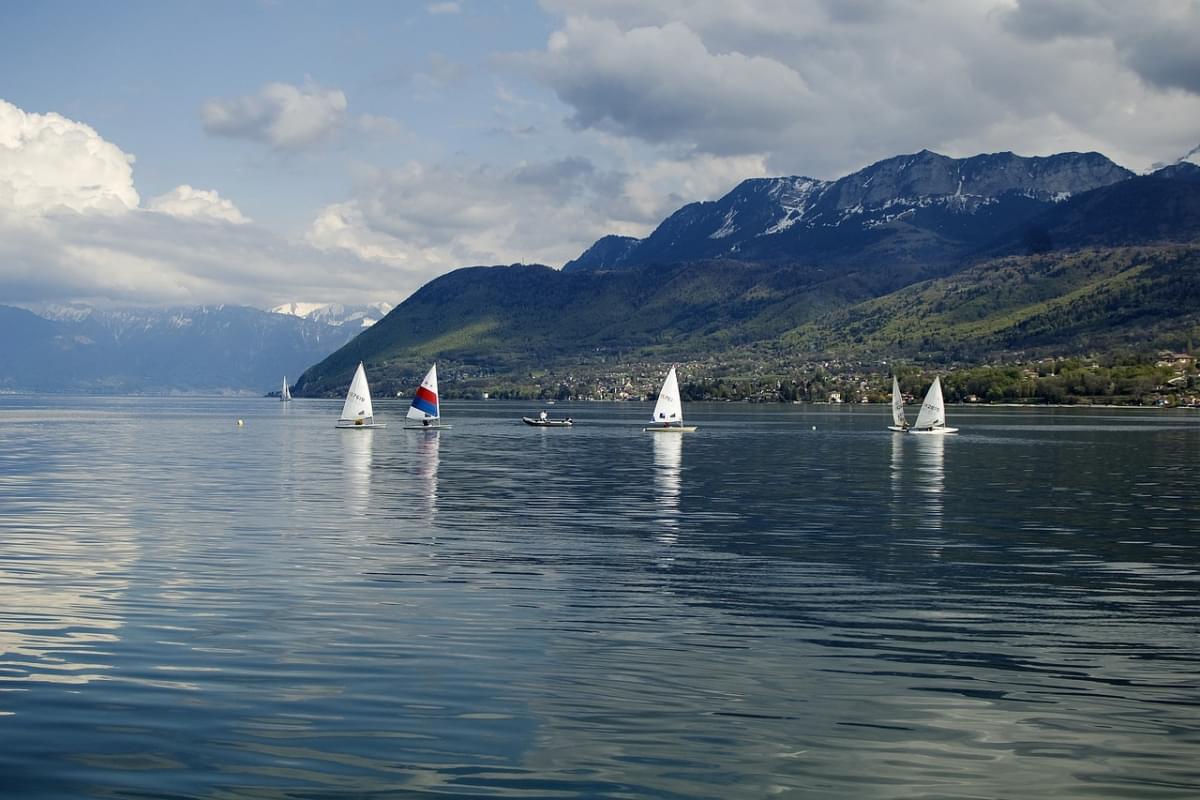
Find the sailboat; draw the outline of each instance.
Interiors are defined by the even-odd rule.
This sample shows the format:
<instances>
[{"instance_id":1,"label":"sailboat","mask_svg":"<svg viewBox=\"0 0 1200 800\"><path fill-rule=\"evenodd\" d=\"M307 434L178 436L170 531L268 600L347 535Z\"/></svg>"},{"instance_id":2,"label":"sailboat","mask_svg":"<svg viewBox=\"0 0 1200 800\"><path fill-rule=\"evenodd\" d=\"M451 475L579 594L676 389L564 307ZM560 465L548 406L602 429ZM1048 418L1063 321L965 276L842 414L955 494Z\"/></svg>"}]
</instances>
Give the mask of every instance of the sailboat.
<instances>
[{"instance_id":1,"label":"sailboat","mask_svg":"<svg viewBox=\"0 0 1200 800\"><path fill-rule=\"evenodd\" d=\"M291 395L286 376L284 376L282 386L281 394L280 398L282 402L287 402L292 400L292 395Z\"/></svg>"},{"instance_id":2,"label":"sailboat","mask_svg":"<svg viewBox=\"0 0 1200 800\"><path fill-rule=\"evenodd\" d=\"M893 421L892 425L888 426L889 430L901 432L907 431L910 426L906 419L904 411L904 401L899 386L897 377L893 376L892 398L891 403Z\"/></svg>"},{"instance_id":3,"label":"sailboat","mask_svg":"<svg viewBox=\"0 0 1200 800\"><path fill-rule=\"evenodd\" d=\"M689 432L697 430L695 426L683 426L683 420L682 407L675 367L672 366L660 390L653 414L650 426L642 429L647 432Z\"/></svg>"},{"instance_id":4,"label":"sailboat","mask_svg":"<svg viewBox=\"0 0 1200 800\"><path fill-rule=\"evenodd\" d=\"M382 423L376 423L373 419L373 408L363 363L360 362L355 372L349 388L344 406L340 417L336 424L337 428L381 428L386 426Z\"/></svg>"},{"instance_id":5,"label":"sailboat","mask_svg":"<svg viewBox=\"0 0 1200 800\"><path fill-rule=\"evenodd\" d=\"M918 434L949 434L956 433L959 429L947 427L946 422L944 400L939 376L935 378L924 399L920 411L916 420L907 432Z\"/></svg>"},{"instance_id":6,"label":"sailboat","mask_svg":"<svg viewBox=\"0 0 1200 800\"><path fill-rule=\"evenodd\" d=\"M429 370L414 394L412 402L406 416L405 429L448 429L452 426L440 424L440 412L436 363Z\"/></svg>"}]
</instances>

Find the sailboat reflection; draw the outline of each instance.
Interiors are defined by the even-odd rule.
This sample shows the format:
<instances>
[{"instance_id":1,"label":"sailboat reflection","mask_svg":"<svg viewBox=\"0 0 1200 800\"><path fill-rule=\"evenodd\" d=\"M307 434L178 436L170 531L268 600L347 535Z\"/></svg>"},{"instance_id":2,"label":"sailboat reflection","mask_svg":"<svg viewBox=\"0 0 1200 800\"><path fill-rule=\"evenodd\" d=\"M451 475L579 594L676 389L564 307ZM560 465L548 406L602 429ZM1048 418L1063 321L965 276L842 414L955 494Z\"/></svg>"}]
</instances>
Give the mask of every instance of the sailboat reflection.
<instances>
[{"instance_id":1,"label":"sailboat reflection","mask_svg":"<svg viewBox=\"0 0 1200 800\"><path fill-rule=\"evenodd\" d=\"M436 431L429 431L418 437L416 459L423 522L429 525L433 524L437 516L440 434Z\"/></svg>"},{"instance_id":2,"label":"sailboat reflection","mask_svg":"<svg viewBox=\"0 0 1200 800\"><path fill-rule=\"evenodd\" d=\"M924 497L918 505L922 510L922 515L926 525L938 529L942 528L944 511L945 468L944 459L945 436L925 436L914 438L913 444L917 459L916 491Z\"/></svg>"},{"instance_id":3,"label":"sailboat reflection","mask_svg":"<svg viewBox=\"0 0 1200 800\"><path fill-rule=\"evenodd\" d=\"M345 495L351 512L364 515L369 505L370 483L370 468L372 453L373 430L360 430L353 436L340 437L343 450L343 474L346 485Z\"/></svg>"},{"instance_id":4,"label":"sailboat reflection","mask_svg":"<svg viewBox=\"0 0 1200 800\"><path fill-rule=\"evenodd\" d=\"M678 540L681 489L683 436L654 436L653 440L655 479L656 520L659 524L659 530L656 536L657 540L665 544L673 544Z\"/></svg>"},{"instance_id":5,"label":"sailboat reflection","mask_svg":"<svg viewBox=\"0 0 1200 800\"><path fill-rule=\"evenodd\" d=\"M904 493L904 459L905 437L901 435L892 435L891 440L890 487L891 488L890 521L892 529L901 529L904 523L903 518L907 509Z\"/></svg>"}]
</instances>

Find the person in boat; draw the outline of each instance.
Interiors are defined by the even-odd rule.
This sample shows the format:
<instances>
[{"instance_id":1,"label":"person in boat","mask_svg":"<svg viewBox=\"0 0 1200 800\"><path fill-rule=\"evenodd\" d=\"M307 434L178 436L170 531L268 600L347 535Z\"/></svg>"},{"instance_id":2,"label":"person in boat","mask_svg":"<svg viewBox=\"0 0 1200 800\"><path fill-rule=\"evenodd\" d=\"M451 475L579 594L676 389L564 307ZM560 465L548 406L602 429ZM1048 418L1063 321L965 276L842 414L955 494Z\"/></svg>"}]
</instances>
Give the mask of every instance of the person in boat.
<instances>
[{"instance_id":1,"label":"person in boat","mask_svg":"<svg viewBox=\"0 0 1200 800\"><path fill-rule=\"evenodd\" d=\"M425 426L429 426L430 422L428 418L424 418L423 420L422 418L422 425Z\"/></svg>"},{"instance_id":2,"label":"person in boat","mask_svg":"<svg viewBox=\"0 0 1200 800\"><path fill-rule=\"evenodd\" d=\"M544 409L539 412L539 420L543 422L547 421L548 415Z\"/></svg>"}]
</instances>

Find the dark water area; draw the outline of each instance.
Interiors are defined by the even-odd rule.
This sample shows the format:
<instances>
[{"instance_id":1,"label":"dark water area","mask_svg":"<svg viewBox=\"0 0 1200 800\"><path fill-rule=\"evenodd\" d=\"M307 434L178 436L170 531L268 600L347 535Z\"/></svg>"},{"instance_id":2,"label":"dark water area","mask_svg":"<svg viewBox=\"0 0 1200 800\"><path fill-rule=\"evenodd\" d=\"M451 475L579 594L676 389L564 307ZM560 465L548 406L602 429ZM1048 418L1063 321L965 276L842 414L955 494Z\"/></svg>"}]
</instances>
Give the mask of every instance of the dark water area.
<instances>
[{"instance_id":1,"label":"dark water area","mask_svg":"<svg viewBox=\"0 0 1200 800\"><path fill-rule=\"evenodd\" d=\"M0 397L0 798L394 798L419 796L541 798L1194 798L1200 793L1200 416L1189 411L949 408L958 436L924 437L888 433L886 407L685 405L691 435L642 433L649 404L558 404L552 412L576 419L574 429L531 429L518 420L538 407L493 401L444 403L448 432L403 431L401 403L377 403L386 430L334 430L341 401L241 399Z\"/></svg>"}]
</instances>

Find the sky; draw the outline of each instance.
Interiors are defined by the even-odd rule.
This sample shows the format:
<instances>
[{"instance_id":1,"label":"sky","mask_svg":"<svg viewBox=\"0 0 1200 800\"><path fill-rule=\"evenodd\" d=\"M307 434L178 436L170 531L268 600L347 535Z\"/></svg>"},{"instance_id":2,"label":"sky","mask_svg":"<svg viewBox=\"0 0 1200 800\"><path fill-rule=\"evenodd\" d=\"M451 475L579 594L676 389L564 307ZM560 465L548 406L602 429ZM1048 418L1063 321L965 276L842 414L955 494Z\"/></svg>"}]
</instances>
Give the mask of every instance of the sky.
<instances>
[{"instance_id":1,"label":"sky","mask_svg":"<svg viewBox=\"0 0 1200 800\"><path fill-rule=\"evenodd\" d=\"M1029 155L1096 150L1136 172L1176 160L1200 146L1200 0L513 0L165 3L154 0L102 3L44 0L0 5L0 304L166 305L400 302L424 283L459 266L523 262L561 266L606 233L643 236L684 203L718 198L746 178L791 174L832 180L890 156L927 149L957 157L1004 150Z\"/></svg>"}]
</instances>

